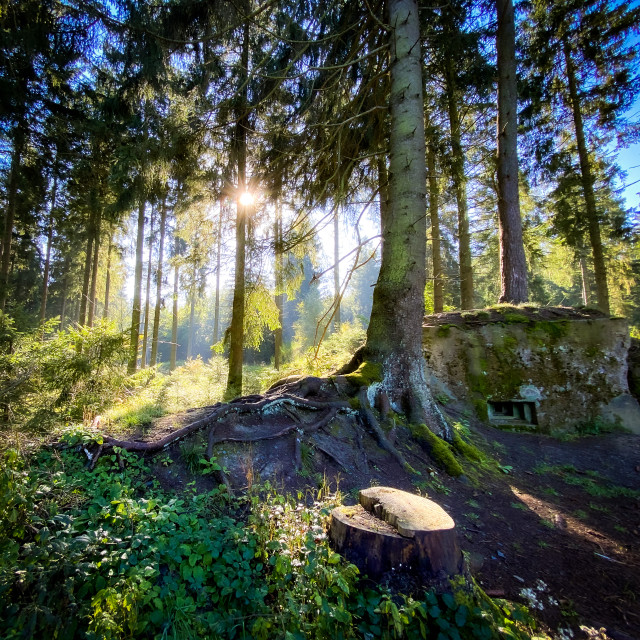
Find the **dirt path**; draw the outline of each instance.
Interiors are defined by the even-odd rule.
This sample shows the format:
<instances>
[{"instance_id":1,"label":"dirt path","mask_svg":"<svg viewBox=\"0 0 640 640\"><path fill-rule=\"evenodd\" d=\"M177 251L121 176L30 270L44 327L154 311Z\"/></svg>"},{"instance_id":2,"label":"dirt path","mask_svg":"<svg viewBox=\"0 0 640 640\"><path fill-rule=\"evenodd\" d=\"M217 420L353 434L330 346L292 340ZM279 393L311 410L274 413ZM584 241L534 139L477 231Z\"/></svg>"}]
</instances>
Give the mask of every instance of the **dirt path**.
<instances>
[{"instance_id":1,"label":"dirt path","mask_svg":"<svg viewBox=\"0 0 640 640\"><path fill-rule=\"evenodd\" d=\"M640 638L640 436L609 435L564 442L536 435L508 433L483 426L477 430L491 452L505 465L503 477L486 479L480 488L474 488L448 481L449 495L443 497L459 527L462 548L471 553L474 575L488 593L530 603L549 626L575 629L581 624L597 628L604 626L611 638Z\"/></svg>"}]
</instances>

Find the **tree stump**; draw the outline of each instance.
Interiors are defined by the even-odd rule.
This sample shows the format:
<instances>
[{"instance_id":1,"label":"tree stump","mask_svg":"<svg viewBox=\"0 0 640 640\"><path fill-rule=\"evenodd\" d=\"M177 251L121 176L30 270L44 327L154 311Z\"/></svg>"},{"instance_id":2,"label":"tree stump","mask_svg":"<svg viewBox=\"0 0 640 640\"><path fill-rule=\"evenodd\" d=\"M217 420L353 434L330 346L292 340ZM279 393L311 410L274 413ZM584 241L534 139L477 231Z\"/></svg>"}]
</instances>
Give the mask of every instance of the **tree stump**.
<instances>
[{"instance_id":1,"label":"tree stump","mask_svg":"<svg viewBox=\"0 0 640 640\"><path fill-rule=\"evenodd\" d=\"M388 487L373 487L359 492L360 505L335 508L331 515L329 535L335 549L371 578L379 579L392 572L400 572L412 574L427 583L463 573L463 558L457 543L454 520L438 505L428 499Z\"/></svg>"}]
</instances>

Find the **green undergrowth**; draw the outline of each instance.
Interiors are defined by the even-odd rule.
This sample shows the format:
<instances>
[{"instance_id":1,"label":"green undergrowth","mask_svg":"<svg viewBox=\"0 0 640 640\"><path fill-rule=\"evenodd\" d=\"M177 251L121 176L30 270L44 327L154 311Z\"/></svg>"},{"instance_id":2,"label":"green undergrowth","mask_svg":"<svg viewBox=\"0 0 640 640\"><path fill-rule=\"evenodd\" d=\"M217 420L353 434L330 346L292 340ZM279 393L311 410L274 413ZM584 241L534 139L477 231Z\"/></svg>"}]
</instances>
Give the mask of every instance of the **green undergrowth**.
<instances>
[{"instance_id":1,"label":"green undergrowth","mask_svg":"<svg viewBox=\"0 0 640 640\"><path fill-rule=\"evenodd\" d=\"M611 482L596 471L592 470L580 471L573 465L569 464L563 465L554 465L542 464L537 466L534 470L535 474L546 476L551 475L555 475L561 478L566 484L579 487L585 491L589 496L600 498L616 498L621 497L636 498L640 497L640 491L626 487L611 484Z\"/></svg>"},{"instance_id":2,"label":"green undergrowth","mask_svg":"<svg viewBox=\"0 0 640 640\"><path fill-rule=\"evenodd\" d=\"M66 435L69 449L41 449L28 460L12 450L5 451L0 466L0 636L5 639L31 637L108 639L113 638L287 638L437 638L456 640L467 638L530 638L531 622L523 609L505 602L493 602L470 590L454 589L451 594L422 593L411 596L393 594L362 579L357 569L329 548L326 531L329 513L338 496L313 494L284 497L267 484L232 499L222 487L197 492L195 478L181 494L163 492L144 459L120 451L126 469L120 469L116 455L103 455L93 472L88 470L80 446L89 444L89 436L79 430ZM204 466L205 474L216 468L215 462Z\"/></svg>"}]
</instances>

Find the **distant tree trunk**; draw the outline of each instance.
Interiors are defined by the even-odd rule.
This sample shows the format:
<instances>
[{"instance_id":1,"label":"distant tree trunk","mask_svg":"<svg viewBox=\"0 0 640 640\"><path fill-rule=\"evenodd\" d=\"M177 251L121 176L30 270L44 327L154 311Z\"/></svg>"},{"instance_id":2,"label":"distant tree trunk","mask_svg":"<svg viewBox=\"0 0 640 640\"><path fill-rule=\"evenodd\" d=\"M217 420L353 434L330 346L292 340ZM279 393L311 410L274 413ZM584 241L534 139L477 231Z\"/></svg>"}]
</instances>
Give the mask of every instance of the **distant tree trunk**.
<instances>
[{"instance_id":1,"label":"distant tree trunk","mask_svg":"<svg viewBox=\"0 0 640 640\"><path fill-rule=\"evenodd\" d=\"M334 296L335 312L333 320L334 324L334 329L337 330L341 324L340 305L341 296L340 295L340 277L339 266L340 258L339 235L339 206L337 203L334 216L334 292Z\"/></svg>"},{"instance_id":2,"label":"distant tree trunk","mask_svg":"<svg viewBox=\"0 0 640 640\"><path fill-rule=\"evenodd\" d=\"M216 282L215 295L214 318L213 345L217 344L219 340L220 299L220 280L221 258L222 236L222 224L224 207L222 199L219 208L219 212L217 234L216 268Z\"/></svg>"},{"instance_id":3,"label":"distant tree trunk","mask_svg":"<svg viewBox=\"0 0 640 640\"><path fill-rule=\"evenodd\" d=\"M179 240L177 236L174 237L174 257L176 258L174 268L174 280L172 302L172 333L170 359L170 371L174 371L176 367L177 347L178 319L178 303L179 281L179 267L177 257L179 254Z\"/></svg>"},{"instance_id":4,"label":"distant tree trunk","mask_svg":"<svg viewBox=\"0 0 640 640\"><path fill-rule=\"evenodd\" d=\"M155 366L157 362L159 332L160 314L162 303L163 265L163 256L166 227L167 208L166 203L166 196L165 194L162 204L160 226L160 236L158 252L158 264L156 272L156 300L154 312L154 318L150 366Z\"/></svg>"},{"instance_id":5,"label":"distant tree trunk","mask_svg":"<svg viewBox=\"0 0 640 640\"><path fill-rule=\"evenodd\" d=\"M97 278L99 262L100 241L101 231L101 214L99 211L96 215L95 232L93 254L93 259L91 281L88 303L88 316L87 325L92 328L97 302Z\"/></svg>"},{"instance_id":6,"label":"distant tree trunk","mask_svg":"<svg viewBox=\"0 0 640 640\"><path fill-rule=\"evenodd\" d=\"M196 289L196 284L195 269L190 294L190 309L188 333L187 348L187 352L186 356L187 360L192 359L193 353L193 348L195 325L195 311Z\"/></svg>"},{"instance_id":7,"label":"distant tree trunk","mask_svg":"<svg viewBox=\"0 0 640 640\"><path fill-rule=\"evenodd\" d=\"M60 324L60 330L63 331L66 325L66 319L67 293L68 287L69 271L70 267L67 258L65 258L64 263L64 272L62 284L61 299Z\"/></svg>"},{"instance_id":8,"label":"distant tree trunk","mask_svg":"<svg viewBox=\"0 0 640 640\"><path fill-rule=\"evenodd\" d=\"M473 309L473 296L474 292L468 212L466 191L465 162L461 141L461 130L456 82L454 75L454 60L448 58L445 62L445 80L451 140L452 160L452 177L458 212L458 233L460 284L460 303L462 309Z\"/></svg>"},{"instance_id":9,"label":"distant tree trunk","mask_svg":"<svg viewBox=\"0 0 640 640\"><path fill-rule=\"evenodd\" d=\"M11 249L14 223L17 205L18 177L20 170L26 137L26 124L23 120L17 127L14 140L8 184L1 251L0 268L0 311L5 311L9 288L11 257Z\"/></svg>"},{"instance_id":10,"label":"distant tree trunk","mask_svg":"<svg viewBox=\"0 0 640 640\"><path fill-rule=\"evenodd\" d=\"M581 272L582 294L583 303L586 308L590 305L590 292L591 288L589 271L584 248L581 241L578 251L578 258Z\"/></svg>"},{"instance_id":11,"label":"distant tree trunk","mask_svg":"<svg viewBox=\"0 0 640 640\"><path fill-rule=\"evenodd\" d=\"M229 399L242 394L243 368L245 285L246 237L246 226L250 205L242 205L238 201L236 219L236 247L234 291L230 332L229 367L228 379L225 397ZM243 41L241 59L241 66L242 72L238 82L242 88L240 97L237 124L235 128L235 139L237 159L237 171L239 195L247 189L246 171L247 137L249 126L249 121L247 108L248 98L246 78L248 74L249 54L249 23L245 21L243 33Z\"/></svg>"},{"instance_id":12,"label":"distant tree trunk","mask_svg":"<svg viewBox=\"0 0 640 640\"><path fill-rule=\"evenodd\" d=\"M146 292L145 307L144 320L143 339L141 353L141 368L145 368L146 364L146 360L148 337L149 324L150 302L151 277L152 265L153 240L154 222L153 207L150 218L150 225L149 248L147 269Z\"/></svg>"},{"instance_id":13,"label":"distant tree trunk","mask_svg":"<svg viewBox=\"0 0 640 640\"><path fill-rule=\"evenodd\" d=\"M108 319L109 312L110 294L111 272L111 260L113 244L113 224L110 228L108 250L107 257L106 276L104 300L103 319Z\"/></svg>"},{"instance_id":14,"label":"distant tree trunk","mask_svg":"<svg viewBox=\"0 0 640 640\"><path fill-rule=\"evenodd\" d=\"M95 235L95 229L94 214L92 213L90 218L87 239L83 278L82 292L80 300L78 322L81 326L85 325L87 317L87 311L91 277L91 269L93 257L93 246Z\"/></svg>"},{"instance_id":15,"label":"distant tree trunk","mask_svg":"<svg viewBox=\"0 0 640 640\"><path fill-rule=\"evenodd\" d=\"M563 47L572 113L573 117L581 171L582 184L585 203L586 220L593 257L593 264L596 287L597 305L600 311L609 315L610 308L606 266L604 259L599 220L594 192L594 181L588 152L585 139L580 98L577 85L575 67L572 57L569 43L565 40Z\"/></svg>"},{"instance_id":16,"label":"distant tree trunk","mask_svg":"<svg viewBox=\"0 0 640 640\"><path fill-rule=\"evenodd\" d=\"M283 329L284 311L283 274L282 220L282 214L280 202L276 199L275 208L274 241L275 257L275 285L276 289L275 302L278 312L278 316L279 326L275 330L274 334L275 344L274 365L276 370L280 370L281 366Z\"/></svg>"},{"instance_id":17,"label":"distant tree trunk","mask_svg":"<svg viewBox=\"0 0 640 640\"><path fill-rule=\"evenodd\" d=\"M498 100L497 139L497 180L501 287L500 302L520 303L528 301L527 267L523 241L519 197L517 144L517 85L515 49L515 22L512 0L496 0L498 22L497 37Z\"/></svg>"},{"instance_id":18,"label":"distant tree trunk","mask_svg":"<svg viewBox=\"0 0 640 640\"><path fill-rule=\"evenodd\" d=\"M51 251L53 238L54 216L54 212L57 194L57 175L55 175L53 181L48 225L47 232L47 244L45 262L43 277L43 283L41 304L40 311L40 319L41 325L45 323L49 281Z\"/></svg>"},{"instance_id":19,"label":"distant tree trunk","mask_svg":"<svg viewBox=\"0 0 640 640\"><path fill-rule=\"evenodd\" d=\"M426 241L426 180L424 114L419 14L416 0L388 0L391 47L390 68L390 132L389 207L382 225L384 236L380 274L374 292L371 316L362 357L381 364L383 373L382 389L386 392L393 408L406 413L410 422L425 423L438 435L449 435L448 427L433 400L426 382L425 362L422 350L422 327L424 308Z\"/></svg>"},{"instance_id":20,"label":"distant tree trunk","mask_svg":"<svg viewBox=\"0 0 640 640\"><path fill-rule=\"evenodd\" d=\"M440 235L439 206L438 200L439 196L438 180L436 172L435 151L432 143L428 140L427 147L427 169L429 189L429 208L431 235L433 268L434 296L433 300L434 304L434 313L442 313L444 302L442 274L441 240Z\"/></svg>"},{"instance_id":21,"label":"distant tree trunk","mask_svg":"<svg viewBox=\"0 0 640 640\"><path fill-rule=\"evenodd\" d=\"M128 370L129 374L135 373L137 369L138 350L141 313L141 299L144 235L145 213L146 202L141 194L138 210L137 232L136 243L136 258L134 276L134 291L130 335L130 352L128 366Z\"/></svg>"}]
</instances>

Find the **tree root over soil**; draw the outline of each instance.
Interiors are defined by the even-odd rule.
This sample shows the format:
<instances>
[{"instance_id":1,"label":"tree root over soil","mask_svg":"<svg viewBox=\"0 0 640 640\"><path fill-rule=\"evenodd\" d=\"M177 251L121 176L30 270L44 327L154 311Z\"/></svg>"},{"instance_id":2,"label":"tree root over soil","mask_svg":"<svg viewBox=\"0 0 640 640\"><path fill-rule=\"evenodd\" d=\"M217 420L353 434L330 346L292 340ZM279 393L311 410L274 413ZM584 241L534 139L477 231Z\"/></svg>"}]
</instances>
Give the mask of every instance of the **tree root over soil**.
<instances>
[{"instance_id":1,"label":"tree root over soil","mask_svg":"<svg viewBox=\"0 0 640 640\"><path fill-rule=\"evenodd\" d=\"M380 421L387 420L386 411L379 414L371 407L366 386L357 387L342 375L328 378L308 377L284 379L276 383L263 395L251 395L211 406L207 415L159 439L151 441L126 440L104 435L101 444L92 452L86 451L90 469L94 469L101 455L115 450L122 468L119 450L153 455L199 431L208 430L208 440L205 458L213 460L215 447L222 443L248 443L286 438L293 435L291 467L298 471L302 466L302 443L320 452L344 471L349 471L349 465L359 468L368 466L367 457L361 442L361 434L369 433L381 449L387 452L409 473L415 471L385 433ZM230 482L222 471L215 476L230 489ZM334 424L330 433L326 428L337 419L343 415L342 427ZM324 429L324 436L314 438L314 434ZM352 423L344 432L345 418ZM345 458L345 446L353 452Z\"/></svg>"}]
</instances>

